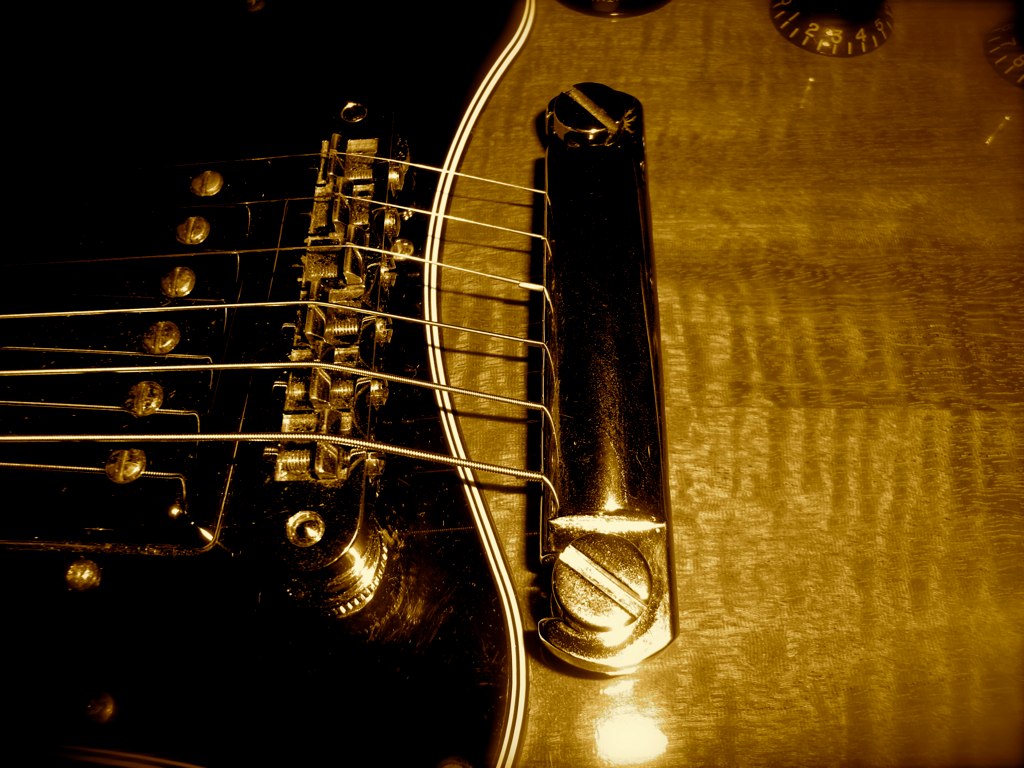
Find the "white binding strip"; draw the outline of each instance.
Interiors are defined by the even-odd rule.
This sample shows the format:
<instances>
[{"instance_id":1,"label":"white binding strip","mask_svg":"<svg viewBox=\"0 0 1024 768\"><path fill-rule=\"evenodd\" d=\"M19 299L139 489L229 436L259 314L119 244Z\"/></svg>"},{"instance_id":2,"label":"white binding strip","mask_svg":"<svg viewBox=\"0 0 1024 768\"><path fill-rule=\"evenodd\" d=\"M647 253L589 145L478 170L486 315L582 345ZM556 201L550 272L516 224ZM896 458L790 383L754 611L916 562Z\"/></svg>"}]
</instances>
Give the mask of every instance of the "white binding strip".
<instances>
[{"instance_id":1,"label":"white binding strip","mask_svg":"<svg viewBox=\"0 0 1024 768\"><path fill-rule=\"evenodd\" d=\"M501 600L511 650L509 695L503 731L494 764L499 768L511 768L517 756L526 718L527 668L523 622L511 574L490 515L472 470L460 468L458 470L477 531ZM436 321L440 316L438 308L438 267L444 221L457 171L473 129L485 105L505 72L525 44L534 20L537 0L525 0L519 25L509 42L486 74L462 118L442 168L430 215L427 238L427 263L424 276L424 317L429 321ZM462 440L449 393L438 389L436 397L449 449L454 457L468 460L468 452ZM434 324L425 329L432 382L446 387L448 380L441 348L440 329Z\"/></svg>"}]
</instances>

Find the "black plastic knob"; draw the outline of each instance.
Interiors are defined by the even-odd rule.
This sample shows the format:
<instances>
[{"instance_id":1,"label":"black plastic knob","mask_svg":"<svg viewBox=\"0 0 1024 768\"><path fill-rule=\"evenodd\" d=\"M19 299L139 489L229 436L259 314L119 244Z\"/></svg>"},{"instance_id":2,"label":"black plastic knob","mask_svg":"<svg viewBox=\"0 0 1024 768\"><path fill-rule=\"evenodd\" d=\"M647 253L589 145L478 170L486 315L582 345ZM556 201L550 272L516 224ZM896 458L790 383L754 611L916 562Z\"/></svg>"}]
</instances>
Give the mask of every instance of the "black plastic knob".
<instances>
[{"instance_id":1,"label":"black plastic knob","mask_svg":"<svg viewBox=\"0 0 1024 768\"><path fill-rule=\"evenodd\" d=\"M1019 0L1015 3L1013 16L1006 22L990 31L985 40L985 54L994 68L1004 79L1024 89L1024 0Z\"/></svg>"},{"instance_id":2,"label":"black plastic knob","mask_svg":"<svg viewBox=\"0 0 1024 768\"><path fill-rule=\"evenodd\" d=\"M892 15L886 0L769 0L770 15L773 24L783 37L801 49L820 55L844 58L862 55L876 50L891 37L893 30Z\"/></svg>"}]
</instances>

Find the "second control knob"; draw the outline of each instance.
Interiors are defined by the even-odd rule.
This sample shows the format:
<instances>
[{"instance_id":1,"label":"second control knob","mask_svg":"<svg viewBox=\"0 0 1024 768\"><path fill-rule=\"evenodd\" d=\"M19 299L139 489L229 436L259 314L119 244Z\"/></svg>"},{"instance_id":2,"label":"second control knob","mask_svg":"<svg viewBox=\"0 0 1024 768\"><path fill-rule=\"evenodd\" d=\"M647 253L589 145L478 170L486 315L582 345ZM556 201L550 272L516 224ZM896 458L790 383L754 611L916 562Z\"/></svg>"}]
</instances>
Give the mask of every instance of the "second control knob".
<instances>
[{"instance_id":1,"label":"second control knob","mask_svg":"<svg viewBox=\"0 0 1024 768\"><path fill-rule=\"evenodd\" d=\"M890 38L893 30L892 15L886 0L769 0L771 21L783 37L802 49L821 55L839 57L853 57L874 51Z\"/></svg>"}]
</instances>

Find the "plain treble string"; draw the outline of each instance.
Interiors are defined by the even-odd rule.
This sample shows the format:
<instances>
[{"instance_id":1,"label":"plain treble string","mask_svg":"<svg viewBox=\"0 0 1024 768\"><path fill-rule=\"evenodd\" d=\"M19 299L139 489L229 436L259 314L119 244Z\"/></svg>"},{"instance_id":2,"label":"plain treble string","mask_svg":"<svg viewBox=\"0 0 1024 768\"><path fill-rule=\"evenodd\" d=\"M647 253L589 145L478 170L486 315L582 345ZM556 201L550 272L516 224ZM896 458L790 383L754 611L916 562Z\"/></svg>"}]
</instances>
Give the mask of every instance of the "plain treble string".
<instances>
[{"instance_id":1,"label":"plain treble string","mask_svg":"<svg viewBox=\"0 0 1024 768\"><path fill-rule=\"evenodd\" d=\"M450 394L482 399L539 411L549 426L553 425L550 412L543 403L342 365L318 362L280 363L206 363L198 365L177 364L145 366L21 369L0 371L0 377L120 373L319 368L407 385L425 387ZM463 333L477 334L542 349L550 362L550 351L544 341L361 307L314 300L272 302L222 302L141 307L12 313L0 313L0 321L101 316L110 315L310 306L333 308ZM411 261L516 286L528 292L541 293L550 309L551 300L545 285L443 262L435 262L414 254L347 243L282 245L279 241L276 246L245 249L217 249L92 259L88 262L191 258L224 255L240 258L252 254L329 251L349 248L391 256L397 261ZM312 442L327 442L407 456L544 483L555 494L550 481L540 472L491 464L399 446L334 435L302 434L302 438ZM133 440L171 441L194 440L264 441L298 438L295 433L184 434L132 435ZM405 160L370 158L377 163L400 164L412 168L474 180L520 190L547 198L543 190L441 169ZM124 435L0 435L0 442L57 442L65 440L108 441L123 439ZM545 235L441 213L442 219L498 230L540 240L549 253L549 246ZM216 203L208 208L251 206L275 203L311 202L311 195L225 203ZM207 167L234 163L321 157L316 152L210 163L191 163L181 167ZM390 208L430 216L429 210L387 202L375 204L382 209ZM348 200L364 199L338 193L338 197ZM3 345L0 350L17 348Z\"/></svg>"}]
</instances>

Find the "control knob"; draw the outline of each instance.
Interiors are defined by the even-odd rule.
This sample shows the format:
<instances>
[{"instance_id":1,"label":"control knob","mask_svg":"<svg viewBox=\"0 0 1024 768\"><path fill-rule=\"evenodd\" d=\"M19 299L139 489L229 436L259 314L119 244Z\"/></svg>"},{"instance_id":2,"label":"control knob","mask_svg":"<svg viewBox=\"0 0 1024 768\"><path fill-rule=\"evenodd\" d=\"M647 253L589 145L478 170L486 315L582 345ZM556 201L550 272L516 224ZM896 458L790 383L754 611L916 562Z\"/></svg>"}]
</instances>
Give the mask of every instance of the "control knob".
<instances>
[{"instance_id":1,"label":"control knob","mask_svg":"<svg viewBox=\"0 0 1024 768\"><path fill-rule=\"evenodd\" d=\"M873 52L888 40L893 30L892 16L886 0L769 0L771 21L783 37L798 47L816 54L846 58Z\"/></svg>"},{"instance_id":2,"label":"control knob","mask_svg":"<svg viewBox=\"0 0 1024 768\"><path fill-rule=\"evenodd\" d=\"M985 46L986 55L991 64L1002 77L1017 86L1024 88L1024 2L1018 2L1014 17L1008 22L997 27L986 37Z\"/></svg>"}]
</instances>

